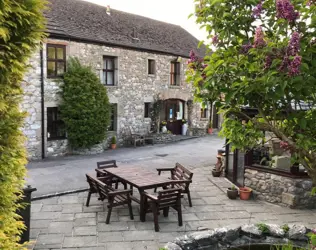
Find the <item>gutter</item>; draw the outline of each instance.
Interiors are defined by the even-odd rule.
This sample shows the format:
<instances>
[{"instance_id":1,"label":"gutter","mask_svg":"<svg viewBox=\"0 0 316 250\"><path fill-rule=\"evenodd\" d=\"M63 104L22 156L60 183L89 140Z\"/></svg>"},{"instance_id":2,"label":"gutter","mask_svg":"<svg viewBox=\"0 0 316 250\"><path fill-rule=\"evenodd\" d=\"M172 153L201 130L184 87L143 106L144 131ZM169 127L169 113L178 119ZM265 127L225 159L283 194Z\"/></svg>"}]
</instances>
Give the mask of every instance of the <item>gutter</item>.
<instances>
[{"instance_id":1,"label":"gutter","mask_svg":"<svg viewBox=\"0 0 316 250\"><path fill-rule=\"evenodd\" d=\"M45 115L44 104L44 65L43 44L41 44L40 57L41 74L40 78L41 86L41 156L43 160L45 157L45 128L44 130L45 124L45 118L44 113Z\"/></svg>"}]
</instances>

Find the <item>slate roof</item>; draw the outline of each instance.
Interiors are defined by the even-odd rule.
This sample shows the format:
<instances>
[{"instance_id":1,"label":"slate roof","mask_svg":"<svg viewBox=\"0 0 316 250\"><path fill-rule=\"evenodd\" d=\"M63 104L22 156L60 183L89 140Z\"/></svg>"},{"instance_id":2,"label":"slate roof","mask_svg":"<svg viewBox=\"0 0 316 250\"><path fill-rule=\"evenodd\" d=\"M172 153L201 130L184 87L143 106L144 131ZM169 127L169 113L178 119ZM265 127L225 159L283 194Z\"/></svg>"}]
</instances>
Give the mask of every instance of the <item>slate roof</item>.
<instances>
[{"instance_id":1,"label":"slate roof","mask_svg":"<svg viewBox=\"0 0 316 250\"><path fill-rule=\"evenodd\" d=\"M106 7L79 0L49 0L49 11L45 14L47 18L47 30L51 37L59 38L60 37L68 37L66 38L117 46L121 46L131 48L156 52L160 52L185 57L189 57L190 50L194 49L200 56L205 54L205 48L197 49L198 40L184 29L179 26L155 20L145 17L111 9L111 15L106 14Z\"/></svg>"}]
</instances>

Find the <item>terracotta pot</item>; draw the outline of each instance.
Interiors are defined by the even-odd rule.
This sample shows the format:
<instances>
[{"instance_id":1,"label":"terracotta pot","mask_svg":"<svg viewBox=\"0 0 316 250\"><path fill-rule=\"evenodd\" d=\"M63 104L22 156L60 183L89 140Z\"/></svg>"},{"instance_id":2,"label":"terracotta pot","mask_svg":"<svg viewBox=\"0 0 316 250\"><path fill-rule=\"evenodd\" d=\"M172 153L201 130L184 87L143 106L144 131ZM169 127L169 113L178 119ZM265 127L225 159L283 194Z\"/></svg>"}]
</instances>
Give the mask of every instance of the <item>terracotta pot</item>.
<instances>
[{"instance_id":1,"label":"terracotta pot","mask_svg":"<svg viewBox=\"0 0 316 250\"><path fill-rule=\"evenodd\" d=\"M227 191L227 195L229 199L236 199L238 195L238 191L239 190L235 189L228 188Z\"/></svg>"},{"instance_id":2,"label":"terracotta pot","mask_svg":"<svg viewBox=\"0 0 316 250\"><path fill-rule=\"evenodd\" d=\"M111 144L111 149L116 149L116 144Z\"/></svg>"},{"instance_id":3,"label":"terracotta pot","mask_svg":"<svg viewBox=\"0 0 316 250\"><path fill-rule=\"evenodd\" d=\"M239 193L241 201L242 200L249 200L250 198L250 196L252 191L251 189L247 187L242 187L244 188L239 188Z\"/></svg>"},{"instance_id":4,"label":"terracotta pot","mask_svg":"<svg viewBox=\"0 0 316 250\"><path fill-rule=\"evenodd\" d=\"M213 128L208 128L208 134L212 134L213 130Z\"/></svg>"},{"instance_id":5,"label":"terracotta pot","mask_svg":"<svg viewBox=\"0 0 316 250\"><path fill-rule=\"evenodd\" d=\"M212 173L213 177L220 177L221 173L221 171L212 170Z\"/></svg>"}]
</instances>

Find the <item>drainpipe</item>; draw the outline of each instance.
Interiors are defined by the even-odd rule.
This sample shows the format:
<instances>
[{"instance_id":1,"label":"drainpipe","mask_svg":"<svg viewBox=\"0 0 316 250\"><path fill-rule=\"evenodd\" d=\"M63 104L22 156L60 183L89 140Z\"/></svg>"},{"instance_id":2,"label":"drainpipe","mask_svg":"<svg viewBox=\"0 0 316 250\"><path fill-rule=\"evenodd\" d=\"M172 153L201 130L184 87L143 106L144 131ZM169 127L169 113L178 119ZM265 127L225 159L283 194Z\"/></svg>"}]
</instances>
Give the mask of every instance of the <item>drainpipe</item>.
<instances>
[{"instance_id":1,"label":"drainpipe","mask_svg":"<svg viewBox=\"0 0 316 250\"><path fill-rule=\"evenodd\" d=\"M45 118L44 113L45 115L44 104L44 63L43 59L44 57L43 52L44 54L43 48L43 44L41 44L40 56L41 74L41 79L40 77L41 85L41 138L42 145L41 143L41 156L43 160L45 157L45 120L44 120Z\"/></svg>"}]
</instances>

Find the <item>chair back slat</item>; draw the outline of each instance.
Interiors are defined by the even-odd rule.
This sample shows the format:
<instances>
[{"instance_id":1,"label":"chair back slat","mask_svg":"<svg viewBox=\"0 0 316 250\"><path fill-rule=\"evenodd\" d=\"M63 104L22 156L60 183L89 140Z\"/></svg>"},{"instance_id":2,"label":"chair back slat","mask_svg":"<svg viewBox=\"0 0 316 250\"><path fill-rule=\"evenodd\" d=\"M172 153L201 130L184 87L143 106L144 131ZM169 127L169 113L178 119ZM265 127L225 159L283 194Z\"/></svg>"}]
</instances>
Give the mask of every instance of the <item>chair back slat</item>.
<instances>
[{"instance_id":1,"label":"chair back slat","mask_svg":"<svg viewBox=\"0 0 316 250\"><path fill-rule=\"evenodd\" d=\"M96 183L99 194L101 198L102 199L107 198L109 193L109 192L113 191L113 188L108 185L107 184L102 182L98 180L96 180Z\"/></svg>"},{"instance_id":2,"label":"chair back slat","mask_svg":"<svg viewBox=\"0 0 316 250\"><path fill-rule=\"evenodd\" d=\"M103 169L108 168L117 167L116 162L116 160L108 160L110 161L105 161L97 162L97 168L99 169Z\"/></svg>"},{"instance_id":3,"label":"chair back slat","mask_svg":"<svg viewBox=\"0 0 316 250\"><path fill-rule=\"evenodd\" d=\"M170 189L166 190L160 191L158 193L158 200L159 208L161 208L171 206L171 207L176 205L179 199L181 199L181 189Z\"/></svg>"}]
</instances>

